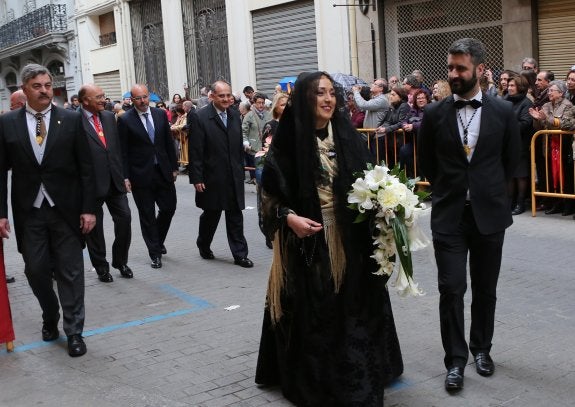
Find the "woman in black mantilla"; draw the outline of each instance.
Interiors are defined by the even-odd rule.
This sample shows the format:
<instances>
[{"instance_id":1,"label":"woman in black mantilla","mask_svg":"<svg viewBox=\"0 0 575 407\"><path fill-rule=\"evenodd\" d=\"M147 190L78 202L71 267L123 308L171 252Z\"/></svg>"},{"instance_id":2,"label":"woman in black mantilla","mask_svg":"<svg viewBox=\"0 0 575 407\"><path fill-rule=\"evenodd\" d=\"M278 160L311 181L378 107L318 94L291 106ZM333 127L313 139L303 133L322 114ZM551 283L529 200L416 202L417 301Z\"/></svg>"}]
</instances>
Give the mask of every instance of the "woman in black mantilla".
<instances>
[{"instance_id":1,"label":"woman in black mantilla","mask_svg":"<svg viewBox=\"0 0 575 407\"><path fill-rule=\"evenodd\" d=\"M384 385L400 375L404 369L385 278L374 274L378 265L372 257L373 243L368 222L353 224L356 214L347 207L347 193L355 179L353 174L364 169L372 159L366 146L343 112L343 92L335 90L330 76L325 72L302 73L298 78L265 161L262 179L265 229L274 237L274 258L270 275L255 382L260 384L281 385L284 396L299 406L383 406Z\"/></svg>"}]
</instances>

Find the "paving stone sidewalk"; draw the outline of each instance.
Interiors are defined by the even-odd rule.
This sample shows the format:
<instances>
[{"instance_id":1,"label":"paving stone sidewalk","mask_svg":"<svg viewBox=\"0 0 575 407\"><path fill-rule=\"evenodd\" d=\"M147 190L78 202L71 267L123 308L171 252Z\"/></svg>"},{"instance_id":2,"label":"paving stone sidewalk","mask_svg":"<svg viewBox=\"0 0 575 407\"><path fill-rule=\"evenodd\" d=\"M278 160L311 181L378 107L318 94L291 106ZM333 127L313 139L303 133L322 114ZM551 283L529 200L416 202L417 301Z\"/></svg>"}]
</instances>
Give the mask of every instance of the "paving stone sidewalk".
<instances>
[{"instance_id":1,"label":"paving stone sidewalk","mask_svg":"<svg viewBox=\"0 0 575 407\"><path fill-rule=\"evenodd\" d=\"M133 280L123 279L113 270L114 284L99 283L86 255L86 320L85 335L89 353L74 359L67 356L65 338L48 344L41 341L41 311L23 275L23 264L13 238L5 241L6 271L18 280L9 289L16 336L16 353L0 352L0 407L57 406L115 407L206 406L290 406L277 388L263 388L255 385L254 380L267 278L271 255L258 228L254 186L246 185L245 231L255 268L245 269L235 266L227 244L223 218L212 248L217 260L201 260L195 245L200 211L195 207L193 189L184 175L177 180L178 206L166 244L168 252L161 270L151 269L140 231L137 212L130 197L133 213L133 240L129 264L136 274ZM449 395L443 390L444 371L438 319L438 297L435 267L431 250L414 253L416 278L427 293L425 297L404 299L392 293L392 301L405 364L405 374L386 390L385 405L398 407L437 406L523 406L567 407L575 404L575 297L574 293L575 221L570 217L525 214L515 217L515 223L507 232L499 287L493 355L497 372L490 378L479 377L470 363L466 370L465 390L456 395ZM111 222L106 214L109 252L111 247ZM423 220L424 229L429 232L428 220ZM466 312L469 319L469 297Z\"/></svg>"}]
</instances>

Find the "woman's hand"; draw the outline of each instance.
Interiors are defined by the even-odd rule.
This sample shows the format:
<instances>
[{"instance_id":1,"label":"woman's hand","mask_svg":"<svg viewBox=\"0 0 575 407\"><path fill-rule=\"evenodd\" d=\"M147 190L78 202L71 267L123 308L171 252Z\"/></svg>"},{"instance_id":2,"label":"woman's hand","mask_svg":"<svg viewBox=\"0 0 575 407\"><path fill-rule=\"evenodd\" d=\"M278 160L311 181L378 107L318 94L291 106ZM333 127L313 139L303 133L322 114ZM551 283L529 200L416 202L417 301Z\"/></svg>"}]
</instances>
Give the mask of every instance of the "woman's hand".
<instances>
[{"instance_id":1,"label":"woman's hand","mask_svg":"<svg viewBox=\"0 0 575 407\"><path fill-rule=\"evenodd\" d=\"M303 238L311 236L323 229L321 224L310 219L305 217L299 216L295 214L289 214L286 218L286 222L287 224L297 236L299 238Z\"/></svg>"},{"instance_id":2,"label":"woman's hand","mask_svg":"<svg viewBox=\"0 0 575 407\"><path fill-rule=\"evenodd\" d=\"M413 124L404 124L402 128L403 128L403 130L407 132L411 132L413 129Z\"/></svg>"}]
</instances>

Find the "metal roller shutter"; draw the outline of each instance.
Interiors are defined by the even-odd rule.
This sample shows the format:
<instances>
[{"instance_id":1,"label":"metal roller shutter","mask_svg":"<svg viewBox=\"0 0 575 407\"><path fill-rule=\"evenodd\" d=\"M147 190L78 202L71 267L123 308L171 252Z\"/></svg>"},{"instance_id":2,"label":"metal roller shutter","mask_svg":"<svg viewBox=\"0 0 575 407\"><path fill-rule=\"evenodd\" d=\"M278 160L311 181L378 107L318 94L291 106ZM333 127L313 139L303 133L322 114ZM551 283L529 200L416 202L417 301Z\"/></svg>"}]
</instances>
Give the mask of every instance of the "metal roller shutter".
<instances>
[{"instance_id":1,"label":"metal roller shutter","mask_svg":"<svg viewBox=\"0 0 575 407\"><path fill-rule=\"evenodd\" d=\"M575 21L575 10L572 0L550 0L542 1L540 0L538 6L539 58L539 63L540 69L553 71L556 75L556 79L565 79L565 75L571 66L575 64L575 47L573 47L571 41L575 36L575 26L572 21Z\"/></svg>"},{"instance_id":2,"label":"metal roller shutter","mask_svg":"<svg viewBox=\"0 0 575 407\"><path fill-rule=\"evenodd\" d=\"M109 97L112 101L121 99L123 93L121 88L120 75L119 71L112 71L107 73L95 74L94 77L94 83L103 89L107 97Z\"/></svg>"},{"instance_id":3,"label":"metal roller shutter","mask_svg":"<svg viewBox=\"0 0 575 407\"><path fill-rule=\"evenodd\" d=\"M274 89L280 79L286 76L295 76L304 71L318 70L317 47L314 4L313 0L266 9L254 11L252 17L256 78L256 88L260 91L267 93L270 98L273 93Z\"/></svg>"}]
</instances>

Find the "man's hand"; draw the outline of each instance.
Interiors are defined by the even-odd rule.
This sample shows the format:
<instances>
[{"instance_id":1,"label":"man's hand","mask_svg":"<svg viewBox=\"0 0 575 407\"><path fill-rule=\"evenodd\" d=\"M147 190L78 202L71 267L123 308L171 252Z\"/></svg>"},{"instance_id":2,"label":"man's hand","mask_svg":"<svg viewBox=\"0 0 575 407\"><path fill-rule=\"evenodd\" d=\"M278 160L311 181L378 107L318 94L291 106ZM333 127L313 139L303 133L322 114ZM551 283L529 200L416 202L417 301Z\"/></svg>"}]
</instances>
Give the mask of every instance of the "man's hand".
<instances>
[{"instance_id":1,"label":"man's hand","mask_svg":"<svg viewBox=\"0 0 575 407\"><path fill-rule=\"evenodd\" d=\"M205 190L205 184L203 183L196 183L198 184L194 184L194 186L197 192L204 192Z\"/></svg>"},{"instance_id":2,"label":"man's hand","mask_svg":"<svg viewBox=\"0 0 575 407\"><path fill-rule=\"evenodd\" d=\"M7 218L1 218L0 221L0 237L3 238L7 238L8 240L10 233L10 226L9 222Z\"/></svg>"},{"instance_id":3,"label":"man's hand","mask_svg":"<svg viewBox=\"0 0 575 407\"><path fill-rule=\"evenodd\" d=\"M130 179L125 179L125 186L128 193L131 193L131 184L129 180Z\"/></svg>"},{"instance_id":4,"label":"man's hand","mask_svg":"<svg viewBox=\"0 0 575 407\"><path fill-rule=\"evenodd\" d=\"M173 173L173 181L176 182L179 172L178 170L174 170Z\"/></svg>"},{"instance_id":5,"label":"man's hand","mask_svg":"<svg viewBox=\"0 0 575 407\"><path fill-rule=\"evenodd\" d=\"M83 234L87 234L92 230L96 223L96 218L94 214L81 214L80 217L80 227L82 231Z\"/></svg>"},{"instance_id":6,"label":"man's hand","mask_svg":"<svg viewBox=\"0 0 575 407\"><path fill-rule=\"evenodd\" d=\"M353 92L357 91L357 92L361 91L362 86L360 85L356 85L352 86L352 91L355 91Z\"/></svg>"}]
</instances>

